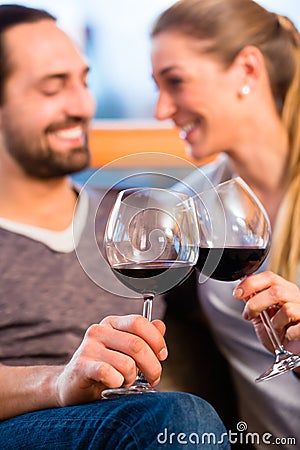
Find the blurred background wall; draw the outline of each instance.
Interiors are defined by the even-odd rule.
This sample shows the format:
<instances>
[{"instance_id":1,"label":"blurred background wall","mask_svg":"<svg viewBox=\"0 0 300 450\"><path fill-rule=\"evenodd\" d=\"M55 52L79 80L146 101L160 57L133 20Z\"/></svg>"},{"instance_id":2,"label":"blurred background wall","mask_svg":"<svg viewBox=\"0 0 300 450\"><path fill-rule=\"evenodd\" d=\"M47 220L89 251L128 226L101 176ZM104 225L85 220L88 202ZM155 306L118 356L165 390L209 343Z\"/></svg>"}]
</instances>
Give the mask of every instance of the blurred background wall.
<instances>
[{"instance_id":1,"label":"blurred background wall","mask_svg":"<svg viewBox=\"0 0 300 450\"><path fill-rule=\"evenodd\" d=\"M151 122L156 98L156 91L151 76L149 31L156 16L163 10L175 2L175 0L46 0L24 0L16 3L47 9L58 18L59 25L67 31L83 50L89 60L92 69L89 84L98 104L96 115L97 120L113 120L142 121ZM260 4L273 11L288 15L300 28L300 15L299 0L256 0ZM1 4L14 3L11 1L1 1Z\"/></svg>"}]
</instances>

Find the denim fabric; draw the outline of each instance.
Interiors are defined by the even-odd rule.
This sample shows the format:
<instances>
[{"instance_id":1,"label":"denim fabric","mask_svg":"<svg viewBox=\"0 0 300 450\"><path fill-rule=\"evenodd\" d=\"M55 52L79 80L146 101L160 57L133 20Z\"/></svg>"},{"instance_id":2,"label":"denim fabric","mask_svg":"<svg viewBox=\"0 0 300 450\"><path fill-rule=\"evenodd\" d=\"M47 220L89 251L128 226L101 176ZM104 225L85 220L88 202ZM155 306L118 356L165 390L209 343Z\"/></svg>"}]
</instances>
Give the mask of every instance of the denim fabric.
<instances>
[{"instance_id":1,"label":"denim fabric","mask_svg":"<svg viewBox=\"0 0 300 450\"><path fill-rule=\"evenodd\" d=\"M32 450L39 449L54 450L105 449L109 450L132 449L144 450L149 449L221 449L226 450L230 448L224 426L213 408L206 402L198 397L189 394L168 392L133 395L76 406L43 410L25 414L0 422L0 447L6 450Z\"/></svg>"}]
</instances>

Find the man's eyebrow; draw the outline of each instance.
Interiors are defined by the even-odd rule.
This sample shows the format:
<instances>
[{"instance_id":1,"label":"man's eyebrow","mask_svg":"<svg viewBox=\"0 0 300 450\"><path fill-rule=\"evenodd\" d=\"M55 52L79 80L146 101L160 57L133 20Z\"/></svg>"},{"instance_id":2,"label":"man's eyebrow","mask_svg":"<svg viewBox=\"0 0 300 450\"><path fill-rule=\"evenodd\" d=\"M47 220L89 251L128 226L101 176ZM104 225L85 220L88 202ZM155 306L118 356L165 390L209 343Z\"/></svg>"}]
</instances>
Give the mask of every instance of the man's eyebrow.
<instances>
[{"instance_id":1,"label":"man's eyebrow","mask_svg":"<svg viewBox=\"0 0 300 450\"><path fill-rule=\"evenodd\" d=\"M41 78L41 82L53 79L59 79L63 80L69 77L71 73L67 72L56 72L48 74ZM82 72L82 76L86 76L90 71L90 67L87 66Z\"/></svg>"},{"instance_id":2,"label":"man's eyebrow","mask_svg":"<svg viewBox=\"0 0 300 450\"><path fill-rule=\"evenodd\" d=\"M68 77L68 74L66 73L54 73L52 74L48 74L41 78L41 82L53 79L64 79Z\"/></svg>"}]
</instances>

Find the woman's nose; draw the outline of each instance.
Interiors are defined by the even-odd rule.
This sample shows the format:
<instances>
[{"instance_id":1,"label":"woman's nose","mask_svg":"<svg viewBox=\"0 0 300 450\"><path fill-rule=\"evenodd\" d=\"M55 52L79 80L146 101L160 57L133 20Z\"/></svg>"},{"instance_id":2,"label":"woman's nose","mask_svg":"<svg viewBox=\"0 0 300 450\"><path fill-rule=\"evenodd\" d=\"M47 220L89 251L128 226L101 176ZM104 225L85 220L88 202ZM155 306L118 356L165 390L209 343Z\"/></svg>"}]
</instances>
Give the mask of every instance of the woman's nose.
<instances>
[{"instance_id":1,"label":"woman's nose","mask_svg":"<svg viewBox=\"0 0 300 450\"><path fill-rule=\"evenodd\" d=\"M175 104L174 103L170 95L164 92L160 92L156 103L155 112L155 117L159 120L163 120L172 118L176 110Z\"/></svg>"}]
</instances>

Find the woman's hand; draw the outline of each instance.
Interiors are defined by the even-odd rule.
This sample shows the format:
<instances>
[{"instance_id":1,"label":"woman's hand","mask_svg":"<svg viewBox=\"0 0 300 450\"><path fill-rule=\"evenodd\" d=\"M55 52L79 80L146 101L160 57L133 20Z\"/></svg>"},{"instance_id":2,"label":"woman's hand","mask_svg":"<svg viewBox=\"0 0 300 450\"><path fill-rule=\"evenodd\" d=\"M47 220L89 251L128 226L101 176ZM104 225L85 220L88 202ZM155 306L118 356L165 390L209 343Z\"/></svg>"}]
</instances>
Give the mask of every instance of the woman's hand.
<instances>
[{"instance_id":1,"label":"woman's hand","mask_svg":"<svg viewBox=\"0 0 300 450\"><path fill-rule=\"evenodd\" d=\"M167 348L164 340L165 326L160 320L150 322L141 316L135 315L128 316L109 316L100 322L89 327L80 346L74 354L71 360L63 369L57 378L56 387L58 406L71 405L100 399L102 390L108 387L113 388L131 385L135 380L139 368L152 386L157 385L160 379L161 371L161 361L167 358Z\"/></svg>"},{"instance_id":2,"label":"woman's hand","mask_svg":"<svg viewBox=\"0 0 300 450\"><path fill-rule=\"evenodd\" d=\"M262 311L266 309L272 320L272 322L285 348L296 353L300 353L300 288L295 284L290 282L270 271L266 271L246 278L236 287L233 294L236 299L242 299L246 301L243 316L246 320L252 320L258 337L266 348L273 352L274 350L259 316Z\"/></svg>"}]
</instances>

